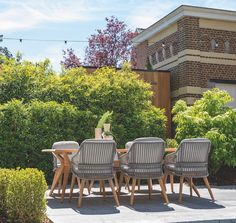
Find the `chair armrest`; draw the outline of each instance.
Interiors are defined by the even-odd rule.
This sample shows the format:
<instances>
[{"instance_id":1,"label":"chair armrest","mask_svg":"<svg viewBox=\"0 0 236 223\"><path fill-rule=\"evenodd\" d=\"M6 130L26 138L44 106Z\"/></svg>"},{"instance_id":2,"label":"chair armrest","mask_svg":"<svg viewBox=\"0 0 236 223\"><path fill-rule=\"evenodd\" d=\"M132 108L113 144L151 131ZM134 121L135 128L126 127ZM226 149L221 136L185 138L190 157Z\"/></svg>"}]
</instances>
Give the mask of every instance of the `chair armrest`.
<instances>
[{"instance_id":1,"label":"chair armrest","mask_svg":"<svg viewBox=\"0 0 236 223\"><path fill-rule=\"evenodd\" d=\"M173 153L169 153L171 154L166 155L164 161L165 159L165 163L175 163L176 161L177 153L175 152Z\"/></svg>"},{"instance_id":2,"label":"chair armrest","mask_svg":"<svg viewBox=\"0 0 236 223\"><path fill-rule=\"evenodd\" d=\"M119 157L121 165L122 164L128 164L129 156L129 154L127 153L125 154L123 154Z\"/></svg>"},{"instance_id":3,"label":"chair armrest","mask_svg":"<svg viewBox=\"0 0 236 223\"><path fill-rule=\"evenodd\" d=\"M125 145L125 147L128 151L129 150L134 142L133 141L129 141L131 142L127 142Z\"/></svg>"},{"instance_id":4,"label":"chair armrest","mask_svg":"<svg viewBox=\"0 0 236 223\"><path fill-rule=\"evenodd\" d=\"M78 152L74 154L70 157L71 165L77 166L79 164L79 160L80 152L79 150Z\"/></svg>"}]
</instances>

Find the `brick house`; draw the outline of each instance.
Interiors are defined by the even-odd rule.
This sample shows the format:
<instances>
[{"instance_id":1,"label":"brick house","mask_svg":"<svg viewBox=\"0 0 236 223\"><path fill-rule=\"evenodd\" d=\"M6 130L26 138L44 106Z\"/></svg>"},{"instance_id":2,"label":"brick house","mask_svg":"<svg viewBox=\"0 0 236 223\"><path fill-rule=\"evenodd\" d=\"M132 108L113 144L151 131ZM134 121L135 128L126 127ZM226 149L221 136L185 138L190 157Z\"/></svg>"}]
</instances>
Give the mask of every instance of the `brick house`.
<instances>
[{"instance_id":1,"label":"brick house","mask_svg":"<svg viewBox=\"0 0 236 223\"><path fill-rule=\"evenodd\" d=\"M171 72L171 97L172 105L179 99L183 99L190 105L197 99L201 97L202 93L212 87L217 87L226 90L234 97L235 101L231 103L231 106L236 107L236 11L231 11L216 9L197 7L182 5L160 20L141 32L132 40L135 47L137 56L137 69L146 69L149 62L154 70L167 70Z\"/></svg>"}]
</instances>

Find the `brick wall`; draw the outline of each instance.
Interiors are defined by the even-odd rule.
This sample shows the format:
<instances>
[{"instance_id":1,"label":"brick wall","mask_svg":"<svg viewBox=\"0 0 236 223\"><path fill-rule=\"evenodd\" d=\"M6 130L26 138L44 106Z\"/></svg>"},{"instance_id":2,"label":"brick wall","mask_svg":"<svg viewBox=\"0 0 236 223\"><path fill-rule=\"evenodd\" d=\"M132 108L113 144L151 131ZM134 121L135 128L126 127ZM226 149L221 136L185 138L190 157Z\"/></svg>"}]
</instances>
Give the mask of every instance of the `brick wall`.
<instances>
[{"instance_id":1,"label":"brick wall","mask_svg":"<svg viewBox=\"0 0 236 223\"><path fill-rule=\"evenodd\" d=\"M230 31L215 30L213 29L200 28L199 46L201 51L212 51L222 53L226 53L235 54L236 52L236 32ZM214 49L216 50L212 50L211 47L210 42L213 38L219 46ZM225 46L226 41L228 41L230 46L228 51L226 51Z\"/></svg>"},{"instance_id":2,"label":"brick wall","mask_svg":"<svg viewBox=\"0 0 236 223\"><path fill-rule=\"evenodd\" d=\"M148 46L146 40L145 45L145 51L142 44L138 45L137 48L142 56L140 54L138 60L139 68L145 68L144 63L142 60L146 61L149 56L156 52L158 53L159 62L169 58L184 50L199 50L203 52L212 52L221 53L236 54L236 32L232 31L217 30L212 27L212 29L208 28L199 28L199 18L193 17L185 17L177 21L177 31L153 44ZM205 88L209 88L209 81L213 79L224 80L236 80L236 65L229 65L209 63L202 63L200 61L186 61L179 63L174 67L168 69L171 73L171 91L175 91L182 87L191 86ZM187 97L192 97L199 98L201 94L187 94L183 95L179 95L171 100ZM162 52L163 48L162 43L165 43L165 50L166 58L163 57ZM213 49L211 42L213 39L217 45ZM173 48L173 53L171 56L170 49L171 44ZM224 59L224 55L222 55L222 60ZM226 46L228 43L228 49Z\"/></svg>"},{"instance_id":3,"label":"brick wall","mask_svg":"<svg viewBox=\"0 0 236 223\"><path fill-rule=\"evenodd\" d=\"M146 69L148 55L147 50L148 52L148 42L146 41L142 43L140 43L136 48L135 46L135 50L137 58L137 69Z\"/></svg>"}]
</instances>

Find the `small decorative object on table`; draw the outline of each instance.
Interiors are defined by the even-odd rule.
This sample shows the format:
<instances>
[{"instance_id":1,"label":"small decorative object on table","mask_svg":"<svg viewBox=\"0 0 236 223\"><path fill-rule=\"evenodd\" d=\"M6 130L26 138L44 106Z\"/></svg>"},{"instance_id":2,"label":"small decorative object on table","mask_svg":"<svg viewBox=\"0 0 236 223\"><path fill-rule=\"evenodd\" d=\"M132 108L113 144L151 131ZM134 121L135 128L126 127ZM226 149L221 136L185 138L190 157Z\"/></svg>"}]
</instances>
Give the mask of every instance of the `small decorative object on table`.
<instances>
[{"instance_id":1,"label":"small decorative object on table","mask_svg":"<svg viewBox=\"0 0 236 223\"><path fill-rule=\"evenodd\" d=\"M98 122L97 127L96 129L95 127L95 139L102 139L102 129L104 126L104 132L110 132L110 123L108 122L111 122L111 117L113 113L112 111L108 111L104 113Z\"/></svg>"},{"instance_id":2,"label":"small decorative object on table","mask_svg":"<svg viewBox=\"0 0 236 223\"><path fill-rule=\"evenodd\" d=\"M178 144L176 140L174 139L167 138L166 140L167 148L177 148L178 146Z\"/></svg>"}]
</instances>

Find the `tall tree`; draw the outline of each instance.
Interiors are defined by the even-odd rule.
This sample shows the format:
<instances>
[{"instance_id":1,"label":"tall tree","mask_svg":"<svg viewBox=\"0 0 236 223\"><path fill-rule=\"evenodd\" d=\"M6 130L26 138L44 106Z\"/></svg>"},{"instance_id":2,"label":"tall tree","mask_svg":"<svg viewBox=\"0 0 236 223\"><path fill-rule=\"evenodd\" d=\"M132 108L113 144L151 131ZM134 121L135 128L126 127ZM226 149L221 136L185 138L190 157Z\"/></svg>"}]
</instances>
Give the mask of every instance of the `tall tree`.
<instances>
[{"instance_id":1,"label":"tall tree","mask_svg":"<svg viewBox=\"0 0 236 223\"><path fill-rule=\"evenodd\" d=\"M63 61L61 61L61 64L67 69L74 68L82 66L82 64L79 57L76 56L73 49L69 48L71 49L63 50Z\"/></svg>"},{"instance_id":2,"label":"tall tree","mask_svg":"<svg viewBox=\"0 0 236 223\"><path fill-rule=\"evenodd\" d=\"M127 29L127 25L122 21L119 20L113 16L109 18L105 18L107 23L105 29L96 29L97 33L92 35L89 39L89 44L86 49L85 56L85 64L98 67L105 66L113 66L117 67L121 65L125 61L135 61L135 57L131 60L131 56L135 54L132 53L132 44L131 40L137 35L136 32L130 31L132 30Z\"/></svg>"}]
</instances>

